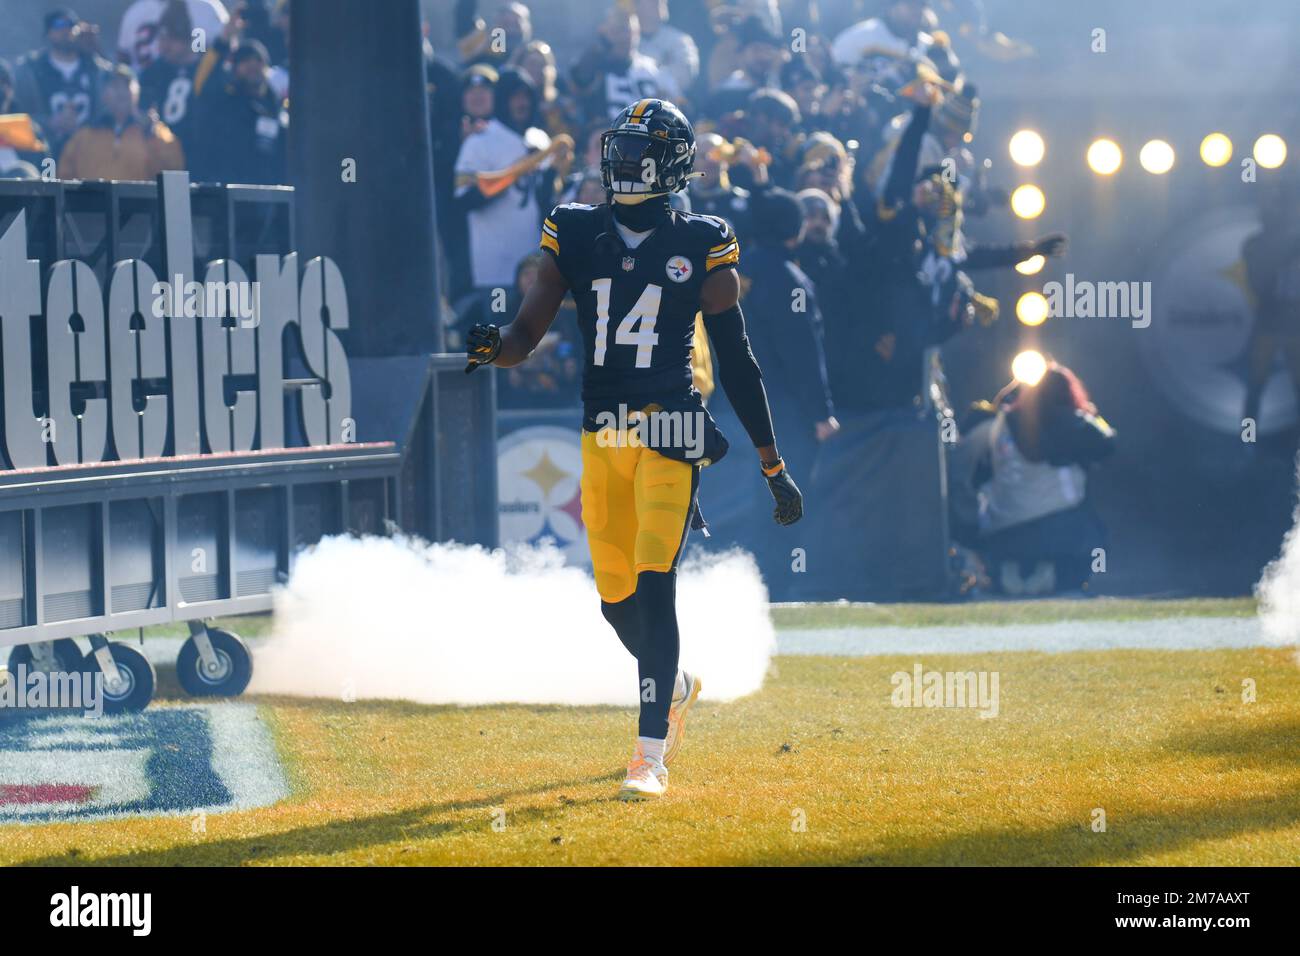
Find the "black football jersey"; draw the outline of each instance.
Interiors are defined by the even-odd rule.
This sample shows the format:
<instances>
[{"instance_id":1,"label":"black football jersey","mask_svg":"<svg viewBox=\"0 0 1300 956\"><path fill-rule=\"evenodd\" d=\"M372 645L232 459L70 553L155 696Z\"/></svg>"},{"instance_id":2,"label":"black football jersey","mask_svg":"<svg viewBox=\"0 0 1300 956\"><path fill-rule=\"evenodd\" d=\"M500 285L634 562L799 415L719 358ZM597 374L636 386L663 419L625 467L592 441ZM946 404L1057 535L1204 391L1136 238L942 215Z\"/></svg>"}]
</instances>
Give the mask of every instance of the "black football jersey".
<instances>
[{"instance_id":1,"label":"black football jersey","mask_svg":"<svg viewBox=\"0 0 1300 956\"><path fill-rule=\"evenodd\" d=\"M631 249L619 234L606 207L571 203L557 206L544 221L540 246L554 257L572 292L584 349L583 400L588 405L612 406L623 402L634 409L656 400L673 400L689 392L692 380L691 353L702 285L709 273L720 268L734 268L739 260L739 246L732 227L720 217L670 212L669 219Z\"/></svg>"},{"instance_id":2,"label":"black football jersey","mask_svg":"<svg viewBox=\"0 0 1300 956\"><path fill-rule=\"evenodd\" d=\"M193 147L192 128L193 107L197 98L195 87L196 74L201 61L196 61L190 64L176 65L160 58L154 61L142 71L139 78L140 86L140 107L145 110L154 109L161 119L177 136L188 153Z\"/></svg>"}]
</instances>

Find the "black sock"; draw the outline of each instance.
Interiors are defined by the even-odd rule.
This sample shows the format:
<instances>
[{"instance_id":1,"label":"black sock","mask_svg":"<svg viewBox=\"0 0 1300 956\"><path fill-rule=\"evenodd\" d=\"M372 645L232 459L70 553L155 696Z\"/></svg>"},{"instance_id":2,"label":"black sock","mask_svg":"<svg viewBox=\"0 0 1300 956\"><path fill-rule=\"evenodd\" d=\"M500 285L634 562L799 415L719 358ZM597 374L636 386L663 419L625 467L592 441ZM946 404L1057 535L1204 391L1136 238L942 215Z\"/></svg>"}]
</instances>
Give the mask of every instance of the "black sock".
<instances>
[{"instance_id":1,"label":"black sock","mask_svg":"<svg viewBox=\"0 0 1300 956\"><path fill-rule=\"evenodd\" d=\"M641 652L641 623L637 605L637 598L635 594L617 603L601 602L601 610L604 617L611 625L628 652L639 659Z\"/></svg>"},{"instance_id":2,"label":"black sock","mask_svg":"<svg viewBox=\"0 0 1300 956\"><path fill-rule=\"evenodd\" d=\"M639 736L661 739L667 736L668 716L678 668L680 645L675 605L676 570L668 572L643 572L639 573L635 602L640 617L641 652L637 655L641 698L638 730Z\"/></svg>"}]
</instances>

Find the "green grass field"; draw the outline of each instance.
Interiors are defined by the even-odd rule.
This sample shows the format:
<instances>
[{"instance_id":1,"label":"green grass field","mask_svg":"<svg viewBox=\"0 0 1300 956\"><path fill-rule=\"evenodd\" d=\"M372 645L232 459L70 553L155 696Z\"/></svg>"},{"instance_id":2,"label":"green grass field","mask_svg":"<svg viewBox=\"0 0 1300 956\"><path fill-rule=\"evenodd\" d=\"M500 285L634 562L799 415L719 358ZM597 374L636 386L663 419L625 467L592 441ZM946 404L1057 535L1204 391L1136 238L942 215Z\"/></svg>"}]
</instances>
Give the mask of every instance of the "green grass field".
<instances>
[{"instance_id":1,"label":"green grass field","mask_svg":"<svg viewBox=\"0 0 1300 956\"><path fill-rule=\"evenodd\" d=\"M925 669L999 672L1001 712L991 720L970 709L912 709L891 706L891 673L912 670L914 657L777 657L764 690L734 703L698 705L666 799L654 804L623 804L613 799L635 728L630 709L502 706L468 708L273 698L257 699L274 732L293 793L278 806L211 817L204 834L194 834L187 816L0 828L0 862L8 864L315 864L590 865L799 864L1288 865L1300 860L1300 672L1290 650L1221 650L924 655ZM847 615L948 623L949 607L895 606L880 610L842 607L775 609L785 627ZM1041 613L1039 604L962 606L964 616ZM1068 603L1068 613L1092 615L1102 602ZM1196 610L1242 614L1240 601ZM1256 701L1242 700L1246 679L1254 681ZM1099 810L1105 813L1105 832L1092 828Z\"/></svg>"}]
</instances>

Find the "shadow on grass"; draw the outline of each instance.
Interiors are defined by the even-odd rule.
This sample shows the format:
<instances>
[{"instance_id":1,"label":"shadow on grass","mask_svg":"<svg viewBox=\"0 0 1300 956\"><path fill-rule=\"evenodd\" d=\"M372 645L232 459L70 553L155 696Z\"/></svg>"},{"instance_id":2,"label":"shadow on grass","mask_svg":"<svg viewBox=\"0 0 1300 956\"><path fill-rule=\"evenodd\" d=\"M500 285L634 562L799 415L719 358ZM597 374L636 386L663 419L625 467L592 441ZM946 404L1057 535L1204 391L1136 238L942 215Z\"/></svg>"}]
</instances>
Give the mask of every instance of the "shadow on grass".
<instances>
[{"instance_id":1,"label":"shadow on grass","mask_svg":"<svg viewBox=\"0 0 1300 956\"><path fill-rule=\"evenodd\" d=\"M1300 718L1289 716L1263 725L1247 720L1235 721L1176 735L1166 742L1163 749L1193 756L1216 758L1224 765L1223 769L1300 767Z\"/></svg>"},{"instance_id":2,"label":"shadow on grass","mask_svg":"<svg viewBox=\"0 0 1300 956\"><path fill-rule=\"evenodd\" d=\"M482 830L491 826L490 815L459 821L432 821L430 816L500 807L511 799L618 780L622 774L621 770L585 778L552 782L498 792L480 799L449 801L298 828L282 832L130 852L91 859L76 852L57 854L22 862L26 866L221 866L272 861L295 856L340 853L405 842L422 852L428 849L428 842L452 835ZM543 822L571 808L608 802L612 795L582 800L565 799L552 808L511 808L511 826Z\"/></svg>"},{"instance_id":3,"label":"shadow on grass","mask_svg":"<svg viewBox=\"0 0 1300 956\"><path fill-rule=\"evenodd\" d=\"M860 841L847 841L843 847L808 857L799 856L799 862L814 865L923 866L1000 865L1083 866L1133 863L1136 858L1188 848L1198 843L1292 828L1300 819L1300 788L1291 788L1270 796L1175 804L1167 810L1150 810L1136 813L1108 812L1107 833L1092 832L1089 817L1044 828L986 828L925 841L906 842L874 851ZM1240 768L1280 770L1300 766L1300 722L1291 717L1268 725L1214 725L1172 736L1157 749L1162 756L1185 755L1219 758L1224 773ZM790 856L766 855L744 861L749 864L767 865L791 862ZM1152 772L1163 772L1158 762L1151 764Z\"/></svg>"},{"instance_id":4,"label":"shadow on grass","mask_svg":"<svg viewBox=\"0 0 1300 956\"><path fill-rule=\"evenodd\" d=\"M1138 857L1186 848L1205 841L1293 827L1300 816L1300 789L1270 798L1207 802L1161 812L1110 815L1107 833L1092 833L1087 820L1040 829L983 829L934 841L901 845L876 853L837 852L803 862L826 865L912 866L1084 866L1130 864ZM775 859L759 859L748 863L780 863Z\"/></svg>"}]
</instances>

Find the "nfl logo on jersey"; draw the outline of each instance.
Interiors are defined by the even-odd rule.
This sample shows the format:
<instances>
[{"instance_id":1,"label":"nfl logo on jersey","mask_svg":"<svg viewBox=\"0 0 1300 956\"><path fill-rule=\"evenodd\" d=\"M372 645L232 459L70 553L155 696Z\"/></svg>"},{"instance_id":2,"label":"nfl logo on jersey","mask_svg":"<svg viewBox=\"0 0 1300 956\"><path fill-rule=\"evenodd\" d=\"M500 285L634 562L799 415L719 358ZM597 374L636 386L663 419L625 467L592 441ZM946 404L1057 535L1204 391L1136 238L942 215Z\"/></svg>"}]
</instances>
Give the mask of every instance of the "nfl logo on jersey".
<instances>
[{"instance_id":1,"label":"nfl logo on jersey","mask_svg":"<svg viewBox=\"0 0 1300 956\"><path fill-rule=\"evenodd\" d=\"M635 258L630 256L625 256L622 260L622 269L625 271L633 271L635 264Z\"/></svg>"}]
</instances>

